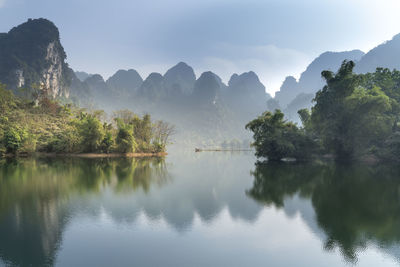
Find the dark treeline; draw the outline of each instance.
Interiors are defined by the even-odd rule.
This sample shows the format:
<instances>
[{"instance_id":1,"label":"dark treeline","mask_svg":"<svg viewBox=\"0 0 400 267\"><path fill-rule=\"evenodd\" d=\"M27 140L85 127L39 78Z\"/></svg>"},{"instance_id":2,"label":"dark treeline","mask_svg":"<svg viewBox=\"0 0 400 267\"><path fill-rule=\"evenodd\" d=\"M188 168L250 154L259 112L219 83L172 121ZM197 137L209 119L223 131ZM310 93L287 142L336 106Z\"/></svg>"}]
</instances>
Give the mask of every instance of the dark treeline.
<instances>
[{"instance_id":1,"label":"dark treeline","mask_svg":"<svg viewBox=\"0 0 400 267\"><path fill-rule=\"evenodd\" d=\"M69 104L62 105L58 102L50 98L44 88L39 89L29 97L17 97L2 84L0 84L0 155L37 152L74 153L108 153L112 152L123 153L130 153L134 152L151 153L164 152L174 130L173 126L163 121L153 122L148 114L141 117L127 110L114 112L112 120L107 121L105 113L101 110L89 111L81 109Z\"/></svg>"},{"instance_id":2,"label":"dark treeline","mask_svg":"<svg viewBox=\"0 0 400 267\"><path fill-rule=\"evenodd\" d=\"M304 109L298 111L302 124L302 128L284 119L284 114L279 110L264 113L256 119L247 124L246 128L252 131L254 135L256 154L260 157L266 157L270 160L279 160L283 158L295 158L299 160L307 160L319 155L332 155L338 160L350 160L371 157L387 160L400 160L400 131L399 127L400 111L400 71L378 68L375 73L356 74L352 71L355 65L353 61L344 61L336 74L330 71L323 71L322 76L327 84L315 94L312 110Z\"/></svg>"}]
</instances>

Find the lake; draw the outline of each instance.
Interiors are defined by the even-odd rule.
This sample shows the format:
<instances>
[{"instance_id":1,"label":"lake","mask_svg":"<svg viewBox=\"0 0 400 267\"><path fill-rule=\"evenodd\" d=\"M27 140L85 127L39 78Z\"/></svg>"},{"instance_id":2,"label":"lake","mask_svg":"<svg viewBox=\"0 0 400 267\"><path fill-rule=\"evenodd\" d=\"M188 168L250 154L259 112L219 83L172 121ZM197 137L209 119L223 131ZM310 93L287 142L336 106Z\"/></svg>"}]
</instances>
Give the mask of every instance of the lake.
<instances>
[{"instance_id":1,"label":"lake","mask_svg":"<svg viewBox=\"0 0 400 267\"><path fill-rule=\"evenodd\" d=\"M172 151L165 159L88 159L66 158L9 159L0 161L0 266L355 266L399 266L400 259L400 167L393 165L342 165L322 162L309 164L281 163L256 164L257 160L251 152L201 152Z\"/></svg>"}]
</instances>

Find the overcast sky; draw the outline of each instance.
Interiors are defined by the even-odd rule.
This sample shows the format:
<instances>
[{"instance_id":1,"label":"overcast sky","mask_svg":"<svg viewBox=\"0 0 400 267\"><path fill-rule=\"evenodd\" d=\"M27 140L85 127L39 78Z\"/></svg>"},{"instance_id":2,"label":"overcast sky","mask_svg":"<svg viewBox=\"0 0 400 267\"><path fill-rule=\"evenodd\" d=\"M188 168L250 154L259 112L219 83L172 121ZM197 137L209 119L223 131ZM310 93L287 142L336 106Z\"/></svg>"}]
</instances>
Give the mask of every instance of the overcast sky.
<instances>
[{"instance_id":1,"label":"overcast sky","mask_svg":"<svg viewBox=\"0 0 400 267\"><path fill-rule=\"evenodd\" d=\"M60 30L62 43L68 55L67 61L73 69L102 74L105 79L119 69L135 68L145 78L149 73L154 71L163 73L170 67L182 60L193 67L197 75L206 70L210 70L218 74L226 82L234 71L239 73L251 70L256 72L270 93L278 90L283 79L290 74L297 77L316 56L326 51L339 51L360 49L365 52L400 32L400 0L224 0L46 0L0 0L0 32L5 32L30 18L44 17L54 22Z\"/></svg>"}]
</instances>

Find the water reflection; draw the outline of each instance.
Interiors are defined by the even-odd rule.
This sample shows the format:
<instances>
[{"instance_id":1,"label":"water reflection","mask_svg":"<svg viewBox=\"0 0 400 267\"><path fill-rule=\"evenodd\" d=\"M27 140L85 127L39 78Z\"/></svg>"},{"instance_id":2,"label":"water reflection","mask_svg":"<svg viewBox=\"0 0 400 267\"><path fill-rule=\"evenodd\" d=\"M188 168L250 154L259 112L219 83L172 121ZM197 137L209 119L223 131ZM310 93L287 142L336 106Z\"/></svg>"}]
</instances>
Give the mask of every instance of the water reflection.
<instances>
[{"instance_id":1,"label":"water reflection","mask_svg":"<svg viewBox=\"0 0 400 267\"><path fill-rule=\"evenodd\" d=\"M390 254L398 255L398 246L400 239L400 167L383 165L376 166L356 165L310 164L288 164L271 163L267 164L257 164L254 174L254 183L252 188L247 191L248 195L260 203L267 205L273 205L279 208L285 208L285 201L297 195L301 198L310 199L315 213L315 218L307 216L302 216L312 229L315 224L312 220L316 221L319 228L323 230L324 240L324 248L329 251L338 247L346 259L351 262L357 262L357 252L364 250L371 243L386 250Z\"/></svg>"},{"instance_id":2,"label":"water reflection","mask_svg":"<svg viewBox=\"0 0 400 267\"><path fill-rule=\"evenodd\" d=\"M153 230L136 234L134 239L126 241L125 248L141 247L144 252L134 257L144 266L148 259L146 247L136 243L140 236L147 243L169 244L179 250L182 240L186 240L186 245L194 244L192 249L187 249L188 258L195 258L202 248L198 243L208 225L215 230L211 236L226 248L232 247L236 253L229 255L233 263L241 251L241 258L257 256L259 262L268 252L258 253L254 252L264 244L271 234L265 224L270 225L277 213L272 211L271 206L285 213L291 220L298 214L312 232L327 251L334 251L338 247L346 260L352 263L356 262L360 251L372 245L399 259L400 223L400 166L337 165L333 164L258 164L254 167L254 157L250 154L239 155L224 153L197 154L169 156L166 161L161 159L37 159L8 160L0 162L0 264L16 266L52 266L67 258L65 265L73 265L63 251L64 241L72 236L69 226L89 227L98 222L99 235L110 236L108 242L114 250L122 250L121 242L112 238L109 226L101 219L105 216L112 221L113 234L134 229L144 220L155 224ZM280 241L289 246L291 240L285 237L285 226L277 225ZM238 221L242 230L250 231L257 229L256 236L247 236L235 231ZM248 237L247 244L254 242L256 246L247 250L239 244ZM219 232L230 226L233 230L232 235L226 235L224 240ZM162 231L165 227L168 233L173 232L178 239L166 238ZM124 265L132 265L132 253L128 253ZM83 249L88 258L95 252L89 247ZM203 241L211 251L218 251L214 245ZM81 239L85 241L94 237L89 234ZM300 257L304 248L298 248ZM266 209L270 217L265 219ZM70 240L70 246L78 245ZM216 252L215 259L221 259ZM155 251L159 256L163 251ZM98 264L102 264L100 256ZM93 246L97 245L86 241Z\"/></svg>"},{"instance_id":3,"label":"water reflection","mask_svg":"<svg viewBox=\"0 0 400 267\"><path fill-rule=\"evenodd\" d=\"M144 160L128 159L39 159L35 160L9 160L0 162L0 258L7 264L18 266L53 266L55 254L60 245L64 228L72 214L79 211L94 215L98 213L100 203L95 203L96 208L85 205L81 196L96 195L101 195L104 188L117 192L134 192L140 190L147 193L152 184L160 186L168 183L171 179L166 169L165 162L161 159ZM89 208L81 211L82 205Z\"/></svg>"}]
</instances>

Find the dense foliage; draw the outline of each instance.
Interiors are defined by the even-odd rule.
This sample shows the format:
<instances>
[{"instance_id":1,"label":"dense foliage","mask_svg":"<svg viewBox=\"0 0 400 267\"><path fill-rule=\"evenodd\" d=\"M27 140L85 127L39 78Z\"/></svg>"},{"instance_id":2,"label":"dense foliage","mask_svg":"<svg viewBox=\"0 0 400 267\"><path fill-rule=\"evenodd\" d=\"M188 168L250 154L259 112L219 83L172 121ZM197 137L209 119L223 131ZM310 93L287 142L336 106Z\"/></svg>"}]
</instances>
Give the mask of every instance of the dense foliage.
<instances>
[{"instance_id":1,"label":"dense foliage","mask_svg":"<svg viewBox=\"0 0 400 267\"><path fill-rule=\"evenodd\" d=\"M128 110L116 112L109 122L104 119L105 115L103 111L88 112L70 105L61 105L48 97L45 90L40 90L34 101L17 97L2 84L0 84L0 155L8 153L14 154L36 152L75 153L103 153L118 152L122 153L135 152L155 153L164 151L174 131L174 126L162 121L152 122L149 114L140 117Z\"/></svg>"},{"instance_id":2,"label":"dense foliage","mask_svg":"<svg viewBox=\"0 0 400 267\"><path fill-rule=\"evenodd\" d=\"M316 147L314 143L305 133L304 129L300 129L293 123L284 121L284 115L280 110L276 110L275 113L267 112L247 124L246 128L250 130L254 133L256 152L257 157L268 157L269 160L278 160L290 157L302 159L308 158Z\"/></svg>"},{"instance_id":3,"label":"dense foliage","mask_svg":"<svg viewBox=\"0 0 400 267\"><path fill-rule=\"evenodd\" d=\"M271 160L279 160L283 158L292 157L302 160L310 158L314 155L327 154L333 155L337 160L351 160L370 156L379 157L383 159L400 160L400 133L398 126L400 115L400 71L378 68L375 73L361 74L356 74L352 71L355 65L352 61L344 61L336 74L330 71L322 71L322 77L326 80L326 85L316 93L311 111L304 109L298 112L304 126L300 127L284 120L282 113L278 109L274 113L268 112L249 123L246 127L254 133L255 145L257 156L266 157Z\"/></svg>"}]
</instances>

